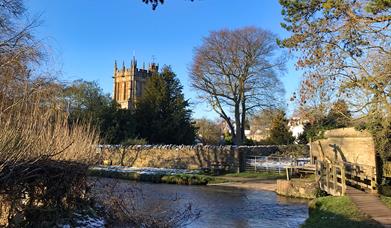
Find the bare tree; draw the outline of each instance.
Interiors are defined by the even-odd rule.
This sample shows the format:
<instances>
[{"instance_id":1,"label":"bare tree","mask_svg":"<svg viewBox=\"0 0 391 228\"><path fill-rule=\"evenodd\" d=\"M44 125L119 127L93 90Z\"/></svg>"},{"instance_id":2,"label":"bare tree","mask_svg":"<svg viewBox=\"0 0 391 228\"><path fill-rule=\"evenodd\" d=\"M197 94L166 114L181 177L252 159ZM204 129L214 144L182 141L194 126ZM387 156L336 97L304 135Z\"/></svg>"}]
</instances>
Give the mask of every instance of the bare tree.
<instances>
[{"instance_id":1,"label":"bare tree","mask_svg":"<svg viewBox=\"0 0 391 228\"><path fill-rule=\"evenodd\" d=\"M41 63L42 59L42 46L33 38L31 29L35 27L35 21L30 21L25 13L22 0L0 0L0 163L0 196L2 203L8 207L7 211L0 214L0 226L5 225L20 227L21 222L27 226L39 226L35 222L44 224L43 217L54 220L58 217L49 216L47 208L55 208L59 210L70 209L87 194L85 177L88 165L96 163L96 150L95 146L99 140L94 129L86 124L70 125L61 98L62 86L50 75L39 74L34 64Z\"/></svg>"},{"instance_id":2,"label":"bare tree","mask_svg":"<svg viewBox=\"0 0 391 228\"><path fill-rule=\"evenodd\" d=\"M218 123L215 121L204 118L196 120L195 126L197 129L198 136L202 142L203 143L209 145L217 145L220 143L221 137L223 133L222 129L220 128Z\"/></svg>"},{"instance_id":3,"label":"bare tree","mask_svg":"<svg viewBox=\"0 0 391 228\"><path fill-rule=\"evenodd\" d=\"M230 30L226 29L213 32L203 40L203 44L195 49L195 54L191 71L191 82L193 87L198 90L200 98L208 102L211 107L226 121L231 131L235 145L240 145L244 139L244 126L247 114L266 107L272 107L279 104L278 100L284 94L284 90L278 76L278 72L284 69L284 60L283 55L277 56L278 47L275 41L277 37L270 32L262 29L252 27L240 28L242 29Z\"/></svg>"},{"instance_id":4,"label":"bare tree","mask_svg":"<svg viewBox=\"0 0 391 228\"><path fill-rule=\"evenodd\" d=\"M280 0L283 10L284 22L281 27L292 33L291 36L281 41L281 45L298 53L297 67L305 70L300 93L300 97L302 104L310 99L327 96L337 100L342 97L348 102L353 111L368 114L373 113L390 118L391 108L391 77L389 65L391 57L391 37L390 33L391 17L390 1L365 1L361 0L329 1L298 1Z\"/></svg>"}]
</instances>

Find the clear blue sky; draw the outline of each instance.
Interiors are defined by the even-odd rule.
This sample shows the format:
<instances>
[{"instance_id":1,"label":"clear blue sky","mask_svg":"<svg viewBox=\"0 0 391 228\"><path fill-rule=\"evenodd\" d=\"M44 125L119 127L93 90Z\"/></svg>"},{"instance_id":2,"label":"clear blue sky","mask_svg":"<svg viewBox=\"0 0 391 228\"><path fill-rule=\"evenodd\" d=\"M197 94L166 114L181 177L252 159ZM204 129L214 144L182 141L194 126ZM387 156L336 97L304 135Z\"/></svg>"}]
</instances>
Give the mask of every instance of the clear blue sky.
<instances>
[{"instance_id":1,"label":"clear blue sky","mask_svg":"<svg viewBox=\"0 0 391 228\"><path fill-rule=\"evenodd\" d=\"M270 30L282 37L289 35L279 26L282 21L281 10L277 0L196 0L192 3L188 0L168 0L154 11L140 0L28 0L26 4L31 15L40 15L42 23L35 33L38 38L49 44L49 51L54 69L62 72L61 78L68 81L77 79L94 80L98 82L105 92L112 93L112 79L114 59L121 64L123 60L128 67L134 52L140 67L143 62L149 63L153 58L161 65L165 64L170 65L177 74L184 87L185 96L192 100L195 119L203 116L213 118L217 116L203 104L196 104L196 94L189 85L188 69L192 59L194 47L200 45L202 38L208 35L210 31L226 28L236 28L246 26L255 26ZM298 88L300 73L294 69L294 59L288 63L288 70L283 79L286 91L287 104L291 94ZM288 110L292 111L293 104L289 104Z\"/></svg>"}]
</instances>

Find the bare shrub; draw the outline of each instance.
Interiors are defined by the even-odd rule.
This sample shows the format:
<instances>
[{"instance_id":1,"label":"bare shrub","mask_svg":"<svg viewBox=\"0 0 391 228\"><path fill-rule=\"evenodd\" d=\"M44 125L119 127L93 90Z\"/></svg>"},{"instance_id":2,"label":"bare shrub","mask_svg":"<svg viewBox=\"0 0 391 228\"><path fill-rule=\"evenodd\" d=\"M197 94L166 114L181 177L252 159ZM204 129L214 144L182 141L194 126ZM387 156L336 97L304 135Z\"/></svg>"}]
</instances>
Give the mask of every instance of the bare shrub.
<instances>
[{"instance_id":1,"label":"bare shrub","mask_svg":"<svg viewBox=\"0 0 391 228\"><path fill-rule=\"evenodd\" d=\"M86 171L89 164L93 164L95 160L95 146L98 141L95 131L88 124L69 126L68 121L68 115L65 111L61 94L62 86L50 74L44 75L38 74L36 65L42 61L43 53L43 46L32 37L31 31L37 24L37 20L29 20L25 18L23 1L19 0L10 1L6 0L0 0L0 200L0 206L5 207L6 211L0 211L0 225L18 226L45 226L45 220L55 221L62 213L80 206L87 198Z\"/></svg>"},{"instance_id":2,"label":"bare shrub","mask_svg":"<svg viewBox=\"0 0 391 228\"><path fill-rule=\"evenodd\" d=\"M33 163L38 160L45 159L70 160L86 163L92 163L95 151L94 146L97 142L97 138L94 130L87 125L75 125L71 127L68 125L66 113L64 113L59 109L60 103L55 103L55 98L50 98L51 89L41 88L32 90L28 95L23 96L9 105L5 105L7 102L0 103L0 127L1 131L0 136L0 174L4 167L13 164L18 164Z\"/></svg>"},{"instance_id":3,"label":"bare shrub","mask_svg":"<svg viewBox=\"0 0 391 228\"><path fill-rule=\"evenodd\" d=\"M63 110L58 90L59 86L53 80L43 79L30 80L27 78L17 86L11 85L19 89L12 94L2 94L0 101L0 193L11 204L7 215L9 223L15 226L44 226L56 221L89 201L86 173L89 165L95 163L95 146L98 141L95 131L88 125L68 125L67 114Z\"/></svg>"},{"instance_id":4,"label":"bare shrub","mask_svg":"<svg viewBox=\"0 0 391 228\"><path fill-rule=\"evenodd\" d=\"M5 200L9 202L8 218L10 226L25 227L32 227L53 226L60 220L66 218L72 219L72 213L80 208L85 208L90 199L89 197L86 176L87 165L74 162L70 162L47 160L42 159L33 164L29 164L25 163L17 166L8 166L3 169L2 174L12 174L12 178L3 179L0 191Z\"/></svg>"}]
</instances>

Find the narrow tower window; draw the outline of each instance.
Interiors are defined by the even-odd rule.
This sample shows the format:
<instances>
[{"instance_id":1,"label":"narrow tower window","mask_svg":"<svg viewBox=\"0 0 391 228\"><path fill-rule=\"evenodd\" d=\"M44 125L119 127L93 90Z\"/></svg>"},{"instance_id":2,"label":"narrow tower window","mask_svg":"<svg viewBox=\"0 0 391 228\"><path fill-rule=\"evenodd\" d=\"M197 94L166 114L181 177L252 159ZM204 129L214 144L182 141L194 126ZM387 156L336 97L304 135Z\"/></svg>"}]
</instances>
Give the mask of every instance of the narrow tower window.
<instances>
[{"instance_id":1,"label":"narrow tower window","mask_svg":"<svg viewBox=\"0 0 391 228\"><path fill-rule=\"evenodd\" d=\"M123 88L124 86L123 91L123 100L126 100L126 82L123 82Z\"/></svg>"}]
</instances>

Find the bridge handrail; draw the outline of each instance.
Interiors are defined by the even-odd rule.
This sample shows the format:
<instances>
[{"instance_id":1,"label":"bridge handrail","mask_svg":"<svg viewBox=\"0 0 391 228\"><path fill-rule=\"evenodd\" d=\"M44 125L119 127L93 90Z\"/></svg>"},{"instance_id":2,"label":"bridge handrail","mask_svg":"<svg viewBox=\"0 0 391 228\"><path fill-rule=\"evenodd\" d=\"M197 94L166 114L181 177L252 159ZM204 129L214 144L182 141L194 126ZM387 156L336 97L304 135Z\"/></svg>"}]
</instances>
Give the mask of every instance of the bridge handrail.
<instances>
[{"instance_id":1,"label":"bridge handrail","mask_svg":"<svg viewBox=\"0 0 391 228\"><path fill-rule=\"evenodd\" d=\"M332 163L318 160L315 165L316 165L316 174L318 178L321 188L326 191L330 194L337 195L345 195L347 183L352 184L361 188L371 190L372 192L376 190L376 167L369 165L338 161ZM370 181L370 184L366 183L366 179ZM340 192L338 187L342 187L341 188Z\"/></svg>"}]
</instances>

